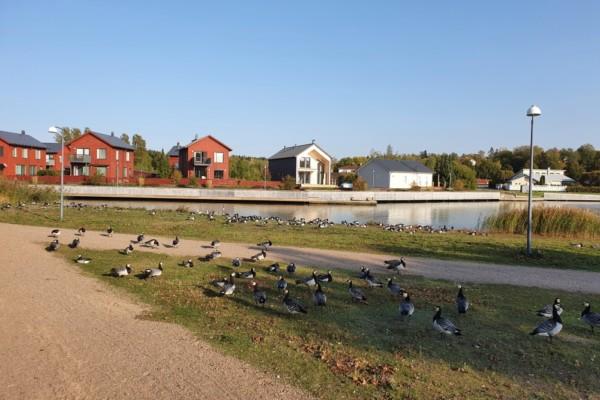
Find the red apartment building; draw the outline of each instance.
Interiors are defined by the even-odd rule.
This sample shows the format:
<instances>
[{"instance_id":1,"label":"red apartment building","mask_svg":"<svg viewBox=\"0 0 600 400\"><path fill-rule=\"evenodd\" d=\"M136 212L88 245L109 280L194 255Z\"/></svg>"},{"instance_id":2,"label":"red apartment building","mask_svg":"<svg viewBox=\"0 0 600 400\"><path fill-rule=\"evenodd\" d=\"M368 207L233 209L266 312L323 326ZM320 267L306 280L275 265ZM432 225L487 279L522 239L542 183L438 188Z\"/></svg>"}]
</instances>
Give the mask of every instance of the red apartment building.
<instances>
[{"instance_id":1,"label":"red apartment building","mask_svg":"<svg viewBox=\"0 0 600 400\"><path fill-rule=\"evenodd\" d=\"M134 165L134 147L125 142L113 134L109 135L91 131L87 132L66 144L65 149L65 173L75 176L87 176L100 175L112 179L121 179L133 177Z\"/></svg>"},{"instance_id":2,"label":"red apartment building","mask_svg":"<svg viewBox=\"0 0 600 400\"><path fill-rule=\"evenodd\" d=\"M35 176L40 169L45 169L46 161L46 146L41 142L29 135L22 130L20 134L10 132L0 131L0 175L11 176Z\"/></svg>"},{"instance_id":3,"label":"red apartment building","mask_svg":"<svg viewBox=\"0 0 600 400\"><path fill-rule=\"evenodd\" d=\"M192 142L185 146L180 147L179 154L178 165L183 177L190 177L194 176L201 179L229 179L229 154L232 149L215 138L209 135L200 138L195 138Z\"/></svg>"}]
</instances>

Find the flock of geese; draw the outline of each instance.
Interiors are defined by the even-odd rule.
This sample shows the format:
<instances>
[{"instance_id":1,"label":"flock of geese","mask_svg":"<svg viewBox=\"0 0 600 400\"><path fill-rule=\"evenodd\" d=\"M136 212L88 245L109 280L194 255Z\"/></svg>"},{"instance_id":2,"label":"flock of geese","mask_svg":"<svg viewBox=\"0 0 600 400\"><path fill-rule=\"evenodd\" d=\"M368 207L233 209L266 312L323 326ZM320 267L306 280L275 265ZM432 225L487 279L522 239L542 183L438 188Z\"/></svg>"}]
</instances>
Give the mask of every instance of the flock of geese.
<instances>
[{"instance_id":1,"label":"flock of geese","mask_svg":"<svg viewBox=\"0 0 600 400\"><path fill-rule=\"evenodd\" d=\"M236 257L230 262L234 269L228 276L209 282L218 289L222 296L232 296L236 291L236 279L251 280L251 284L254 302L258 305L264 307L268 300L267 294L254 280L257 276L257 270L254 266L247 271L238 271L243 263L242 258ZM392 296L400 297L399 314L402 319L409 318L415 313L415 306L408 291L404 289L392 278L388 278L386 284L379 279L364 265L358 273L358 279L364 281L369 288L381 288L385 286ZM333 272L319 273L315 269L310 276L296 278L296 265L290 262L285 268L285 275L297 285L303 285L314 290L312 294L314 305L319 307L327 305L327 295L322 286L334 281ZM561 332L563 325L561 317L563 310L560 299L556 298L553 304L546 305L537 311L536 315L547 318L530 331L530 335L547 337L550 341ZM282 295L282 306L289 314L306 314L309 310L299 299L292 297L284 272L284 267L276 262L266 267L265 272L279 276L274 286ZM441 306L436 306L432 321L432 328L441 335L461 335L462 331L449 319L443 316ZM135 249L134 244L150 248L159 248L160 242L155 238L147 239L142 232L119 253L126 255L133 253ZM592 312L590 303L584 303L584 309L581 313L580 320L589 325L593 333L595 327L600 327L600 313ZM367 295L349 279L346 282L350 301L368 305ZM455 301L457 314L467 314L470 304L463 287L459 285ZM261 249L258 253L244 260L253 263L265 260L273 244L270 239L256 244ZM157 267L144 269L138 276L142 279L158 278L164 273L164 265L161 261ZM221 244L220 240L213 240L208 247L212 250L199 260L208 261L222 257L222 253L219 249ZM406 262L404 258L383 261L386 268L399 274L406 268ZM110 269L110 275L120 278L132 275L134 270L130 264ZM58 228L49 233L53 239L46 248L49 251L57 251L60 247L59 237L61 232ZM77 230L76 237L67 245L74 250L80 246L81 238L87 231L82 227ZM177 235L169 244L162 244L166 247L177 248L182 241ZM182 260L179 266L192 269L195 265L192 259ZM89 264L91 259L78 255L74 260L81 264ZM103 236L113 237L114 230L110 225ZM318 224L324 223L321 219Z\"/></svg>"}]
</instances>

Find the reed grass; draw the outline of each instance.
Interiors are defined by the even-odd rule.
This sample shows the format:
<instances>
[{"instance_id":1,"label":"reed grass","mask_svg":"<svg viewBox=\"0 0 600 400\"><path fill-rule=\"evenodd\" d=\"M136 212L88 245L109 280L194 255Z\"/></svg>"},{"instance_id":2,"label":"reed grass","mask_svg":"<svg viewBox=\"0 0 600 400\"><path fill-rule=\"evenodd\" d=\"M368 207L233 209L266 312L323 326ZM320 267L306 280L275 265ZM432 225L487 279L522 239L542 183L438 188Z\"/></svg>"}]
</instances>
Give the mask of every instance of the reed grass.
<instances>
[{"instance_id":1,"label":"reed grass","mask_svg":"<svg viewBox=\"0 0 600 400\"><path fill-rule=\"evenodd\" d=\"M533 212L532 227L533 233L541 235L591 239L600 237L600 216L590 211L581 209L556 207L534 207ZM523 210L512 210L501 213L497 215L488 217L484 220L483 227L490 232L521 234L525 233L527 229L527 209Z\"/></svg>"},{"instance_id":2,"label":"reed grass","mask_svg":"<svg viewBox=\"0 0 600 400\"><path fill-rule=\"evenodd\" d=\"M50 203L58 199L58 193L53 189L49 187L37 186L33 186L23 182L13 181L0 177L0 203Z\"/></svg>"}]
</instances>

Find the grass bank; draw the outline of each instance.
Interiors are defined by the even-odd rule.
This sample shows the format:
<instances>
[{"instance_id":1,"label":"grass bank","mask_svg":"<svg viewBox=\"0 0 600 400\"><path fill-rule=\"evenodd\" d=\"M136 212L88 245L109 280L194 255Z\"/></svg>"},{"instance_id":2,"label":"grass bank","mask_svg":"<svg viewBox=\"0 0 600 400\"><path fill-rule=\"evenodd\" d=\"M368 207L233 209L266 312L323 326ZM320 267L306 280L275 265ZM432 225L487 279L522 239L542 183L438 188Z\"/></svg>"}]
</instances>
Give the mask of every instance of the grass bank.
<instances>
[{"instance_id":1,"label":"grass bank","mask_svg":"<svg viewBox=\"0 0 600 400\"><path fill-rule=\"evenodd\" d=\"M334 272L334 283L324 285L329 305L318 309L312 306L311 293L307 288L291 284L291 294L310 307L307 315L289 315L282 310L280 294L274 288L276 277L263 272L264 263L258 265L257 283L267 291L268 301L265 308L255 306L248 280L237 280L238 289L234 297L219 297L209 281L231 273L230 261L225 259L209 263L199 263L192 270L176 266L180 260L162 254L138 253L125 257L114 251L88 251L63 248L60 254L70 260L80 251L93 259L92 264L73 266L150 304L152 309L144 318L181 324L205 341L224 352L244 360L324 399L346 399L531 398L542 399L595 398L600 395L600 362L600 335L593 335L577 318L584 300L600 307L600 297L543 290L489 285L470 285L465 289L473 305L468 315L456 316L454 302L456 287L449 283L415 277L401 277L401 283L410 293L417 310L410 322L399 320L397 300L393 300L386 289L368 289L358 278L353 281L366 292L369 305L359 305L349 301L345 281L351 275L341 271ZM540 320L533 311L561 295L565 328L553 344L527 334ZM131 277L117 279L105 275L111 267L129 262L139 271L160 261L166 263L163 277L146 281ZM463 329L464 336L442 338L430 328L434 305L442 305L446 316ZM312 269L300 267L296 275L305 277Z\"/></svg>"},{"instance_id":2,"label":"grass bank","mask_svg":"<svg viewBox=\"0 0 600 400\"><path fill-rule=\"evenodd\" d=\"M43 186L33 186L23 182L9 180L4 178L0 177L0 205L7 203L15 204L24 203L48 203L53 202L58 199L58 194L54 189Z\"/></svg>"},{"instance_id":3,"label":"grass bank","mask_svg":"<svg viewBox=\"0 0 600 400\"><path fill-rule=\"evenodd\" d=\"M15 208L0 210L0 222L55 227L79 228L84 225L87 229L104 230L109 225L113 226L116 232L136 234L144 232L148 235L176 236L209 241L215 239L226 241L246 243L257 243L268 238L278 245L284 245L389 254L401 256L467 260L471 261L600 271L600 248L593 247L597 242L585 240L582 248L571 247L569 239L535 236L534 248L540 251L542 256L535 258L525 257L523 251L525 240L523 236L511 234L470 235L466 233L431 234L425 233L410 234L385 231L375 226L364 228L338 226L322 229L312 226L279 226L275 223L263 224L226 224L219 216L212 221L199 215L193 222L187 219L188 213L184 211L157 211L155 215L141 209L129 209L90 207L80 209L68 207L65 211L65 221L61 224L58 219L59 212L56 206L47 207L30 206L19 209Z\"/></svg>"},{"instance_id":4,"label":"grass bank","mask_svg":"<svg viewBox=\"0 0 600 400\"><path fill-rule=\"evenodd\" d=\"M556 236L570 238L574 238L593 239L600 238L600 215L587 210L564 207L536 207L533 209L532 222L532 229L535 234L549 236ZM516 234L524 234L527 229L527 210L509 210L501 213L495 216L491 216L486 219L483 224L484 228L492 232L496 232Z\"/></svg>"}]
</instances>

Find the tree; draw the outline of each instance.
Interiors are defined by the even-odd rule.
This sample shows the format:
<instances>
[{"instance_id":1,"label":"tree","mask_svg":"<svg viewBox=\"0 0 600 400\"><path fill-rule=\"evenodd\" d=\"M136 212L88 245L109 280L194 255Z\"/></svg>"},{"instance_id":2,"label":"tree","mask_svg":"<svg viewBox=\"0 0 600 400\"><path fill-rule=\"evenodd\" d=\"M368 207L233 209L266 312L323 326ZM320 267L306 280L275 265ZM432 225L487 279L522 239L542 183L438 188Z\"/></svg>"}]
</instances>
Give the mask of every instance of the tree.
<instances>
[{"instance_id":1,"label":"tree","mask_svg":"<svg viewBox=\"0 0 600 400\"><path fill-rule=\"evenodd\" d=\"M61 132L60 130L59 131L59 132L54 134L54 138L57 143L61 143L61 133L64 135L64 139L65 143L67 143L81 136L81 130L78 128L74 128L64 127Z\"/></svg>"},{"instance_id":2,"label":"tree","mask_svg":"<svg viewBox=\"0 0 600 400\"><path fill-rule=\"evenodd\" d=\"M596 157L596 151L593 145L589 144L584 144L577 149L577 153L579 154L579 161L582 167L587 171L592 171L595 163Z\"/></svg>"},{"instance_id":3,"label":"tree","mask_svg":"<svg viewBox=\"0 0 600 400\"><path fill-rule=\"evenodd\" d=\"M389 159L393 159L394 157L394 153L393 148L391 144L388 144L386 150L384 158Z\"/></svg>"},{"instance_id":4,"label":"tree","mask_svg":"<svg viewBox=\"0 0 600 400\"><path fill-rule=\"evenodd\" d=\"M122 135L121 133L120 139L126 143L131 145L129 135L127 133L123 133Z\"/></svg>"},{"instance_id":5,"label":"tree","mask_svg":"<svg viewBox=\"0 0 600 400\"><path fill-rule=\"evenodd\" d=\"M134 148L135 162L134 168L139 171L149 172L153 171L152 165L152 161L150 157L146 148L146 142L140 134L134 134L132 138L132 144Z\"/></svg>"},{"instance_id":6,"label":"tree","mask_svg":"<svg viewBox=\"0 0 600 400\"><path fill-rule=\"evenodd\" d=\"M567 161L566 168L566 175L577 181L580 181L585 171L577 159L573 160L571 160Z\"/></svg>"},{"instance_id":7,"label":"tree","mask_svg":"<svg viewBox=\"0 0 600 400\"><path fill-rule=\"evenodd\" d=\"M148 154L150 158L152 171L156 173L160 178L166 178L170 176L171 172L171 168L168 162L168 158L163 150L159 151L152 150L148 150Z\"/></svg>"}]
</instances>

